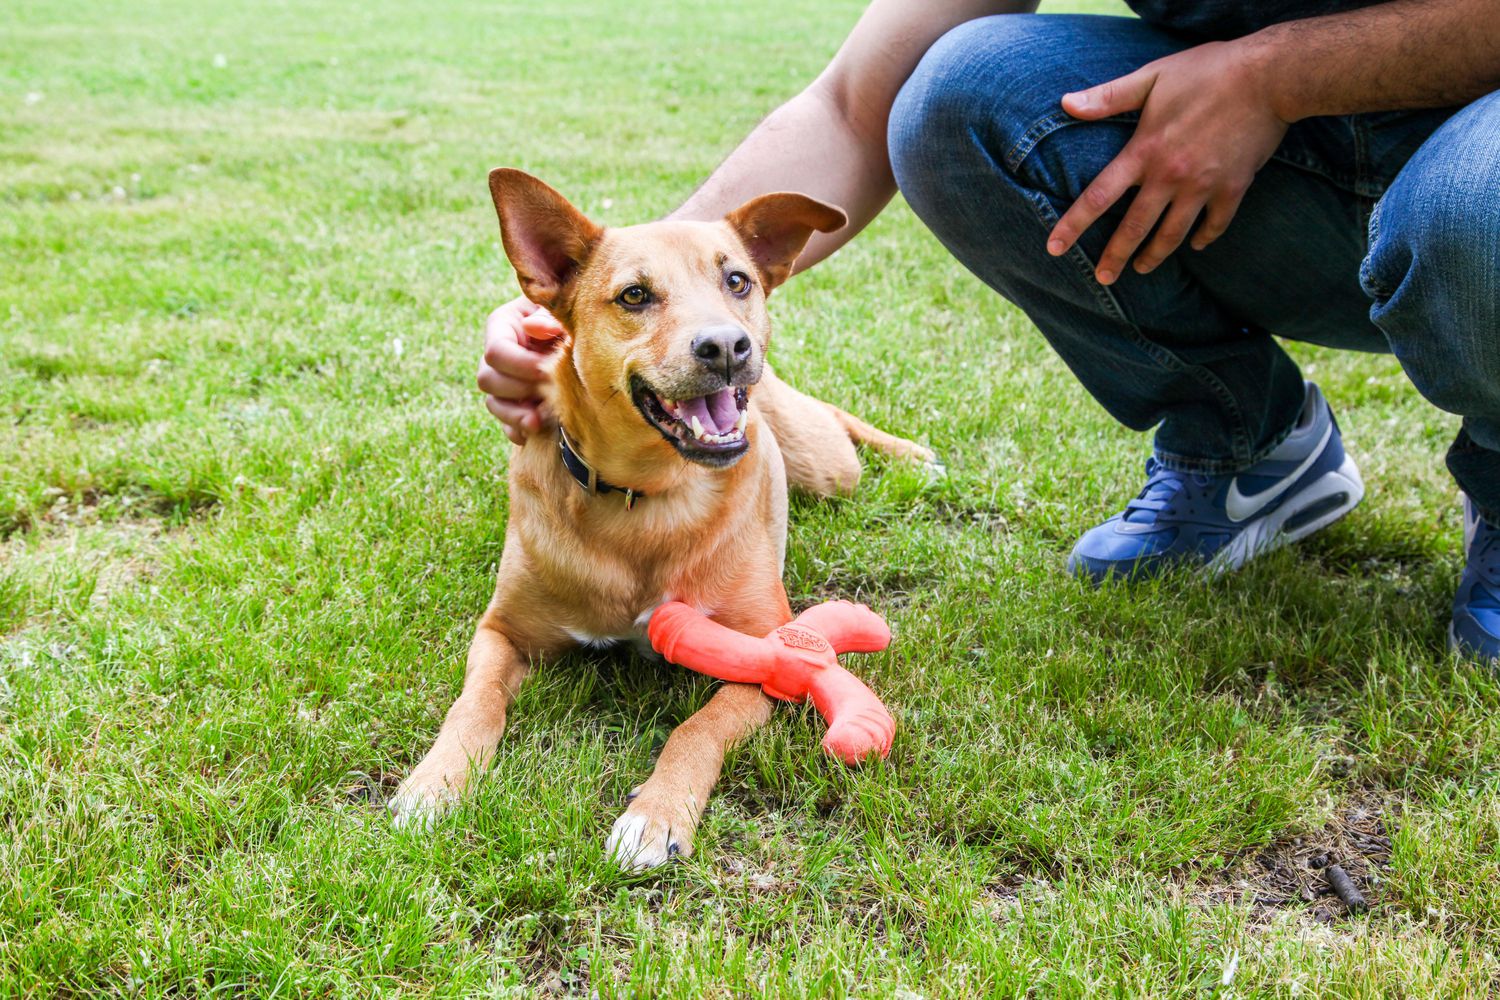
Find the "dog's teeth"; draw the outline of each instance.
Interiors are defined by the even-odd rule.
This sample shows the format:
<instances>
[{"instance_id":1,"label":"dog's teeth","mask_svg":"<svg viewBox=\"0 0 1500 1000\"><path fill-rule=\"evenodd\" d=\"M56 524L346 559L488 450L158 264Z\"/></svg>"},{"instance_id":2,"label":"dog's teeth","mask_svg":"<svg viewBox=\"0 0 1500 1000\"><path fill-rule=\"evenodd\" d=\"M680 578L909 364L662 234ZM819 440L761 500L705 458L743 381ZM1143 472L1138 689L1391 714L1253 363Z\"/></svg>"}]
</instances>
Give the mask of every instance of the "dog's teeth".
<instances>
[{"instance_id":1,"label":"dog's teeth","mask_svg":"<svg viewBox=\"0 0 1500 1000\"><path fill-rule=\"evenodd\" d=\"M748 411L742 411L737 421L735 429L740 433L744 432L748 423Z\"/></svg>"},{"instance_id":2,"label":"dog's teeth","mask_svg":"<svg viewBox=\"0 0 1500 1000\"><path fill-rule=\"evenodd\" d=\"M700 419L695 415L691 417L690 426L695 437L703 438L704 434L703 428Z\"/></svg>"}]
</instances>

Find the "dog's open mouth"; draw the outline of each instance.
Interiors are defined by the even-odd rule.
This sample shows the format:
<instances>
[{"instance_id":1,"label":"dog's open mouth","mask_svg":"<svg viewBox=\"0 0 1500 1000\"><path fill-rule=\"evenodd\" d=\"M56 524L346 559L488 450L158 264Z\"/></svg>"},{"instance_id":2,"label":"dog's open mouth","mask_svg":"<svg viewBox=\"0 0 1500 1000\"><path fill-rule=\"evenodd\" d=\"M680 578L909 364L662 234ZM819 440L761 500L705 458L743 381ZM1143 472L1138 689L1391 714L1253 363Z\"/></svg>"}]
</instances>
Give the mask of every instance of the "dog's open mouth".
<instances>
[{"instance_id":1,"label":"dog's open mouth","mask_svg":"<svg viewBox=\"0 0 1500 1000\"><path fill-rule=\"evenodd\" d=\"M632 397L645 418L686 457L714 465L727 464L747 450L748 387L728 387L707 395L688 399L674 400L658 395L638 377L632 380Z\"/></svg>"}]
</instances>

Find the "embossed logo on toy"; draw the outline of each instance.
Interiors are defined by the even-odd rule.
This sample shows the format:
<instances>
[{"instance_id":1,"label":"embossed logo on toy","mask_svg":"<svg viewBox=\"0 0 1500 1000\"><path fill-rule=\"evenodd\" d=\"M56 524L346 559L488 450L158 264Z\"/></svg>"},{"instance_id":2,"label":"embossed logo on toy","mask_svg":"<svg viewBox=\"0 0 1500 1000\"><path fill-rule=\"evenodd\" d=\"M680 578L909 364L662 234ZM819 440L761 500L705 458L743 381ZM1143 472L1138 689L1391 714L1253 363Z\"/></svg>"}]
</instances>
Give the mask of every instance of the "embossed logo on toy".
<instances>
[{"instance_id":1,"label":"embossed logo on toy","mask_svg":"<svg viewBox=\"0 0 1500 1000\"><path fill-rule=\"evenodd\" d=\"M788 624L778 628L776 634L785 646L819 653L829 651L831 647L825 638L810 629L792 624Z\"/></svg>"}]
</instances>

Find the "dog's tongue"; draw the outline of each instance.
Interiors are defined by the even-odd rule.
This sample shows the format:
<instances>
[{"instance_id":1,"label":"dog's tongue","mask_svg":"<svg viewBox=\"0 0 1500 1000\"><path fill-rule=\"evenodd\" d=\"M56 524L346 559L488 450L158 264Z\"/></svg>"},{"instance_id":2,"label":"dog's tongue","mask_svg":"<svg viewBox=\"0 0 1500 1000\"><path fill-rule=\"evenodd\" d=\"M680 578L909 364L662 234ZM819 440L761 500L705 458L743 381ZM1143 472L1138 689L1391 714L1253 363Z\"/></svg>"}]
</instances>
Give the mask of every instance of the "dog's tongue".
<instances>
[{"instance_id":1,"label":"dog's tongue","mask_svg":"<svg viewBox=\"0 0 1500 1000\"><path fill-rule=\"evenodd\" d=\"M733 389L727 388L707 396L678 401L677 417L686 423L691 424L692 418L696 415L706 433L723 434L734 428L740 416Z\"/></svg>"}]
</instances>

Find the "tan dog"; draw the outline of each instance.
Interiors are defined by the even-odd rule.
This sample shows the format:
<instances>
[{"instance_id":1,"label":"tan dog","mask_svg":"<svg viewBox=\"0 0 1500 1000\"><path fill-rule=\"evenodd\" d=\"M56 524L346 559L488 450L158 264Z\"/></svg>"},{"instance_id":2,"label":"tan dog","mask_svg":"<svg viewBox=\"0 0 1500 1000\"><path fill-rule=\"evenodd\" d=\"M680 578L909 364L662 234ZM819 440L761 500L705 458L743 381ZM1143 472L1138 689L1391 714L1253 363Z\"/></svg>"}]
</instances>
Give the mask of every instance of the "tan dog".
<instances>
[{"instance_id":1,"label":"tan dog","mask_svg":"<svg viewBox=\"0 0 1500 1000\"><path fill-rule=\"evenodd\" d=\"M525 295L555 315L571 336L557 355L548 400L562 427L514 450L510 468L510 513L497 585L469 649L465 682L431 749L401 786L391 804L398 821L429 817L461 793L471 772L489 764L505 725L507 707L533 660L578 647L641 639L652 611L666 600L683 600L737 631L762 636L792 617L781 579L787 519L787 482L820 494L851 491L861 476L855 441L896 456L932 461L932 453L785 386L764 364L770 335L765 296L785 279L813 231L830 232L845 224L843 212L800 194L776 193L754 199L719 222L659 222L614 230L599 228L543 182L518 171L500 168L489 175L505 248ZM669 736L653 772L615 824L607 848L624 864L642 869L690 852L696 827L729 745L767 721L772 703L754 686L727 684Z\"/></svg>"}]
</instances>

